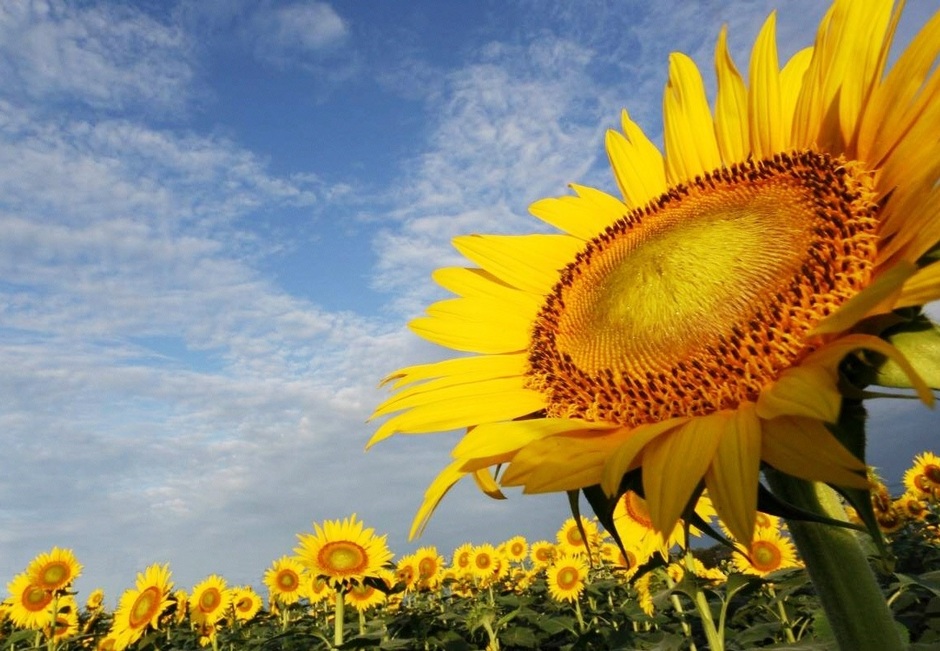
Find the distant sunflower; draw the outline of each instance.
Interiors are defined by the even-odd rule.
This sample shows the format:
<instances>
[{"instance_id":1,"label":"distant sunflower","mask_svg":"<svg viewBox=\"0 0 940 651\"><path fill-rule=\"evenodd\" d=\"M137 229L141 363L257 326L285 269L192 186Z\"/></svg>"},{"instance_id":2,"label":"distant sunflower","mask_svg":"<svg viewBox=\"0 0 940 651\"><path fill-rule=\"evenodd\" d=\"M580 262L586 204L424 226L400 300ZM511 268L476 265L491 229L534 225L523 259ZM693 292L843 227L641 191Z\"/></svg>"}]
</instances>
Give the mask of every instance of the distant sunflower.
<instances>
[{"instance_id":1,"label":"distant sunflower","mask_svg":"<svg viewBox=\"0 0 940 651\"><path fill-rule=\"evenodd\" d=\"M628 490L618 499L613 512L613 521L616 529L625 546L634 550L637 556L647 558L654 553L659 553L665 558L673 547L684 543L684 528L680 521L666 537L656 529L653 523L645 500L632 490ZM709 498L704 495L696 502L695 513L707 522L716 514ZM697 536L700 532L692 526L690 533Z\"/></svg>"},{"instance_id":2,"label":"distant sunflower","mask_svg":"<svg viewBox=\"0 0 940 651\"><path fill-rule=\"evenodd\" d=\"M927 500L919 494L908 491L892 503L894 507L906 520L924 520L929 512Z\"/></svg>"},{"instance_id":3,"label":"distant sunflower","mask_svg":"<svg viewBox=\"0 0 940 651\"><path fill-rule=\"evenodd\" d=\"M334 591L330 583L322 577L308 575L308 579L304 588L304 594L311 604L315 604L333 597Z\"/></svg>"},{"instance_id":4,"label":"distant sunflower","mask_svg":"<svg viewBox=\"0 0 940 651\"><path fill-rule=\"evenodd\" d=\"M452 566L455 572L459 575L472 573L471 564L472 549L473 545L470 543L463 543L454 550L452 557Z\"/></svg>"},{"instance_id":5,"label":"distant sunflower","mask_svg":"<svg viewBox=\"0 0 940 651\"><path fill-rule=\"evenodd\" d=\"M147 631L158 627L160 617L173 602L170 597L173 586L171 579L171 573L167 565L153 564L137 575L135 589L126 590L121 597L108 635L115 639L115 649L120 650L126 648L141 638Z\"/></svg>"},{"instance_id":6,"label":"distant sunflower","mask_svg":"<svg viewBox=\"0 0 940 651\"><path fill-rule=\"evenodd\" d=\"M927 499L935 501L940 500L940 457L931 452L923 452L915 457L913 466L906 471L903 478L903 482L907 491L917 494Z\"/></svg>"},{"instance_id":7,"label":"distant sunflower","mask_svg":"<svg viewBox=\"0 0 940 651\"><path fill-rule=\"evenodd\" d=\"M442 579L444 560L435 547L431 546L427 546L418 549L414 554L416 564L418 584L419 589L434 590L440 585Z\"/></svg>"},{"instance_id":8,"label":"distant sunflower","mask_svg":"<svg viewBox=\"0 0 940 651\"><path fill-rule=\"evenodd\" d=\"M189 607L190 619L198 626L202 626L206 628L202 636L211 638L212 633L210 629L218 622L226 617L232 601L232 591L228 589L226 580L218 575L211 575L195 586L194 586L189 597Z\"/></svg>"},{"instance_id":9,"label":"distant sunflower","mask_svg":"<svg viewBox=\"0 0 940 651\"><path fill-rule=\"evenodd\" d=\"M532 543L530 553L530 558L536 568L544 568L551 564L559 553L558 548L554 543L545 540Z\"/></svg>"},{"instance_id":10,"label":"distant sunflower","mask_svg":"<svg viewBox=\"0 0 940 651\"><path fill-rule=\"evenodd\" d=\"M50 639L57 643L75 636L79 630L79 620L77 604L72 596L67 595L59 598L56 603L57 611L54 626L51 620L45 627L44 631L47 639Z\"/></svg>"},{"instance_id":11,"label":"distant sunflower","mask_svg":"<svg viewBox=\"0 0 940 651\"><path fill-rule=\"evenodd\" d=\"M499 490L490 468L503 468L497 483L531 492L568 491L598 485L615 497L625 474L639 469L653 524L660 532L671 532L703 479L720 517L740 539L750 539L754 526L761 463L800 478L865 489L864 466L826 428L840 417L839 368L844 359L866 363L861 351L892 360L928 405L934 396L900 351L876 334L892 310L919 307L940 297L940 265L931 254L940 240L940 73L934 63L940 49L940 16L936 14L888 68L892 41L901 9L890 0L836 0L821 22L815 43L779 66L773 13L764 24L752 49L747 83L732 60L723 29L716 47L717 92L713 113L697 65L682 53L671 54L663 105L664 155L624 111L621 131L607 133L607 151L622 198L574 185L574 195L534 202L530 212L562 232L554 234L460 236L453 244L476 268L439 268L433 279L457 296L431 305L410 327L426 340L472 355L401 369L387 378L396 393L376 408L373 417L391 416L377 429L369 445L395 434L468 429L452 453L455 459L429 487L411 532L418 533L451 485L471 474L489 494Z\"/></svg>"},{"instance_id":12,"label":"distant sunflower","mask_svg":"<svg viewBox=\"0 0 940 651\"><path fill-rule=\"evenodd\" d=\"M35 585L53 592L66 588L81 574L82 566L77 560L72 550L55 547L49 552L40 554L28 564L26 571Z\"/></svg>"},{"instance_id":13,"label":"distant sunflower","mask_svg":"<svg viewBox=\"0 0 940 651\"><path fill-rule=\"evenodd\" d=\"M348 589L344 594L344 599L347 604L353 606L358 612L363 612L372 607L385 603L386 599L385 593L375 588L374 586L365 584L355 584Z\"/></svg>"},{"instance_id":14,"label":"distant sunflower","mask_svg":"<svg viewBox=\"0 0 940 651\"><path fill-rule=\"evenodd\" d=\"M563 554L549 566L546 572L546 577L549 593L555 601L576 601L584 590L588 572L588 565L585 555L577 555Z\"/></svg>"},{"instance_id":15,"label":"distant sunflower","mask_svg":"<svg viewBox=\"0 0 940 651\"><path fill-rule=\"evenodd\" d=\"M514 563L522 563L527 559L529 548L526 538L523 536L515 536L504 542L504 554L507 559Z\"/></svg>"},{"instance_id":16,"label":"distant sunflower","mask_svg":"<svg viewBox=\"0 0 940 651\"><path fill-rule=\"evenodd\" d=\"M268 589L272 599L277 600L280 604L285 605L296 603L301 596L304 579L304 567L297 559L284 556L273 562L271 567L264 574L263 581Z\"/></svg>"},{"instance_id":17,"label":"distant sunflower","mask_svg":"<svg viewBox=\"0 0 940 651\"><path fill-rule=\"evenodd\" d=\"M336 587L349 582L361 582L366 576L377 576L379 570L394 557L387 547L385 535L376 536L373 528L364 528L363 523L354 515L343 520L325 521L322 527L318 524L314 524L315 534L298 534L299 546L294 550L304 565L310 569L313 574L324 577Z\"/></svg>"},{"instance_id":18,"label":"distant sunflower","mask_svg":"<svg viewBox=\"0 0 940 651\"><path fill-rule=\"evenodd\" d=\"M484 583L493 580L499 571L499 562L498 553L495 547L490 544L482 544L472 548L470 556L470 570L474 577Z\"/></svg>"},{"instance_id":19,"label":"distant sunflower","mask_svg":"<svg viewBox=\"0 0 940 651\"><path fill-rule=\"evenodd\" d=\"M255 617L261 609L263 605L263 600L251 586L240 586L232 589L232 601L231 603L235 619L239 621L245 622L249 621Z\"/></svg>"},{"instance_id":20,"label":"distant sunflower","mask_svg":"<svg viewBox=\"0 0 940 651\"><path fill-rule=\"evenodd\" d=\"M761 576L765 576L778 570L796 567L800 567L795 547L788 537L783 536L779 531L769 530L765 531L758 531L749 545L747 557L739 553L733 553L732 558L733 565L741 572Z\"/></svg>"},{"instance_id":21,"label":"distant sunflower","mask_svg":"<svg viewBox=\"0 0 940 651\"><path fill-rule=\"evenodd\" d=\"M35 584L29 574L23 573L18 575L8 584L7 589L10 595L7 601L10 607L9 616L14 625L23 629L39 629L49 624L52 618L51 608L54 597L53 593Z\"/></svg>"},{"instance_id":22,"label":"distant sunflower","mask_svg":"<svg viewBox=\"0 0 940 651\"><path fill-rule=\"evenodd\" d=\"M572 516L563 523L556 534L558 545L562 552L569 555L588 554L596 544L599 538L599 528L593 520L586 518L579 518L584 532L583 537L577 521Z\"/></svg>"},{"instance_id":23,"label":"distant sunflower","mask_svg":"<svg viewBox=\"0 0 940 651\"><path fill-rule=\"evenodd\" d=\"M93 613L103 610L104 592L100 587L90 592L87 598L85 606L86 611Z\"/></svg>"},{"instance_id":24,"label":"distant sunflower","mask_svg":"<svg viewBox=\"0 0 940 651\"><path fill-rule=\"evenodd\" d=\"M402 584L406 590L415 590L418 585L419 573L418 575L417 559L414 554L400 556L396 564L395 573L398 582Z\"/></svg>"}]
</instances>

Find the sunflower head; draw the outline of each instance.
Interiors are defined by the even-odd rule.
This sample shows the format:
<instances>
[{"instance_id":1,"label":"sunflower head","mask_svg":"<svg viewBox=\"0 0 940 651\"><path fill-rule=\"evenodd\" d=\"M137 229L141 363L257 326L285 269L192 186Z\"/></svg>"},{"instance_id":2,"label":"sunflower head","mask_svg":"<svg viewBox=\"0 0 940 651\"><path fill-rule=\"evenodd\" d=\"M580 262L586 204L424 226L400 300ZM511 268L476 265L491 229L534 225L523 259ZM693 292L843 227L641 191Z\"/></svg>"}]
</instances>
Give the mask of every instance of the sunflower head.
<instances>
[{"instance_id":1,"label":"sunflower head","mask_svg":"<svg viewBox=\"0 0 940 651\"><path fill-rule=\"evenodd\" d=\"M859 388L879 365L891 364L927 405L934 396L902 351L887 340L886 325L940 297L940 263L932 256L940 241L940 90L938 14L887 69L898 12L890 0L836 0L821 24L815 44L779 64L773 14L765 23L753 48L748 78L737 71L723 30L716 48L717 91L712 104L697 65L682 53L671 54L663 104L663 148L652 142L626 112L605 141L619 196L576 185L573 195L536 201L530 212L559 232L522 235L472 235L455 238L454 246L474 266L439 269L433 278L452 294L410 324L417 335L468 355L402 369L387 378L395 393L373 413L386 418L369 444L394 434L467 429L449 464L428 489L411 533L419 533L447 490L469 474L488 495L499 495L499 486L521 486L525 492L574 491L600 486L613 499L623 493L626 477L639 478L652 528L667 539L704 483L720 517L739 540L752 539L762 466L807 480L866 490L865 465L831 431L843 413L843 390Z\"/></svg>"},{"instance_id":2,"label":"sunflower head","mask_svg":"<svg viewBox=\"0 0 940 651\"><path fill-rule=\"evenodd\" d=\"M36 585L46 590L53 591L65 590L81 573L83 567L77 560L72 550L55 547L49 552L42 553L30 562L26 571Z\"/></svg>"},{"instance_id":3,"label":"sunflower head","mask_svg":"<svg viewBox=\"0 0 940 651\"><path fill-rule=\"evenodd\" d=\"M336 586L352 582L360 582L366 577L378 577L379 570L392 559L393 554L387 548L385 535L377 536L372 528L365 528L362 522L353 515L343 520L327 520L322 525L314 523L315 534L298 534L299 546L294 550L300 560L314 575L323 577Z\"/></svg>"}]
</instances>

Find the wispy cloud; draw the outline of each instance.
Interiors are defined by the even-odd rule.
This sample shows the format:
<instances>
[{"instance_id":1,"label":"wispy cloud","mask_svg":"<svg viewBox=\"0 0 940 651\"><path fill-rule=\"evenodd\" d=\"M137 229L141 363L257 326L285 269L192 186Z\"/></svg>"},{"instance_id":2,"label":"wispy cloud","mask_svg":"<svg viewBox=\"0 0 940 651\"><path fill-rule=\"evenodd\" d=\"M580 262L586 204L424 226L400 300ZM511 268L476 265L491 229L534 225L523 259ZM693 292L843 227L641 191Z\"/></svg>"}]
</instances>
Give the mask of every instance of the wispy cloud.
<instances>
[{"instance_id":1,"label":"wispy cloud","mask_svg":"<svg viewBox=\"0 0 940 651\"><path fill-rule=\"evenodd\" d=\"M0 7L0 72L7 92L17 92L21 98L49 103L77 102L98 109L134 108L152 113L179 109L193 75L187 55L187 42L183 33L121 4L105 4L88 6L52 0L48 2L3 3Z\"/></svg>"}]
</instances>

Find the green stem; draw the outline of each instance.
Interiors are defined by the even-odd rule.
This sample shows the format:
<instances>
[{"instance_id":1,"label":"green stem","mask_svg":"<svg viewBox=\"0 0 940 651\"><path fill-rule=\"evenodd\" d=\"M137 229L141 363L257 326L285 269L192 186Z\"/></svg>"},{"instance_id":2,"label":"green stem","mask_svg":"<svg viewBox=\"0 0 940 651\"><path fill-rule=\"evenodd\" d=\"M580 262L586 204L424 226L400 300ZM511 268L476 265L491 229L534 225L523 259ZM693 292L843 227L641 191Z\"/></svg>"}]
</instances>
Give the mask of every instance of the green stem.
<instances>
[{"instance_id":1,"label":"green stem","mask_svg":"<svg viewBox=\"0 0 940 651\"><path fill-rule=\"evenodd\" d=\"M702 623L710 651L724 651L723 630L719 631L716 627L705 592L699 585L698 577L694 573L694 559L692 554L689 550L684 557L688 582L692 587L693 593L693 600Z\"/></svg>"},{"instance_id":2,"label":"green stem","mask_svg":"<svg viewBox=\"0 0 940 651\"><path fill-rule=\"evenodd\" d=\"M904 645L893 617L856 535L843 528L795 520L788 520L790 532L806 567L840 648L846 651L891 651L904 649ZM845 511L836 493L824 484L808 482L768 469L765 474L771 488L778 497L799 508L834 519L845 520Z\"/></svg>"},{"instance_id":3,"label":"green stem","mask_svg":"<svg viewBox=\"0 0 940 651\"><path fill-rule=\"evenodd\" d=\"M685 612L680 599L676 592L672 592L670 596L670 600L679 617L680 625L684 633L689 640L690 646L690 651L698 651L693 638L691 626L686 620ZM676 584L667 574L666 579L667 584L671 590Z\"/></svg>"},{"instance_id":4,"label":"green stem","mask_svg":"<svg viewBox=\"0 0 940 651\"><path fill-rule=\"evenodd\" d=\"M586 629L585 622L583 618L582 610L580 604L580 600L577 596L574 601L575 609L576 616L579 624L579 629L581 633L584 633Z\"/></svg>"},{"instance_id":5,"label":"green stem","mask_svg":"<svg viewBox=\"0 0 940 651\"><path fill-rule=\"evenodd\" d=\"M334 646L338 647L342 645L344 641L344 609L345 605L344 598L344 590L343 586L337 586L335 593L334 631Z\"/></svg>"},{"instance_id":6,"label":"green stem","mask_svg":"<svg viewBox=\"0 0 940 651\"><path fill-rule=\"evenodd\" d=\"M784 628L784 632L788 643L794 644L797 641L792 630L785 606L782 599L778 599L773 585L774 584L768 583L766 587L769 595L776 603L779 615Z\"/></svg>"}]
</instances>

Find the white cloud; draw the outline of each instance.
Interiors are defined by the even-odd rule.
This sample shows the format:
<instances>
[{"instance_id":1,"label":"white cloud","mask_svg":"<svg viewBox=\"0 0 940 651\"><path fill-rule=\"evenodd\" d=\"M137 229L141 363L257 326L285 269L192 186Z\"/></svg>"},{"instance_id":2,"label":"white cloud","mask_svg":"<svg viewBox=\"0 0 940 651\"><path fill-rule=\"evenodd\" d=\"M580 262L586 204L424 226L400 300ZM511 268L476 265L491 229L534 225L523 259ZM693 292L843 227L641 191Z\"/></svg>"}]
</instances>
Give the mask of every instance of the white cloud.
<instances>
[{"instance_id":1,"label":"white cloud","mask_svg":"<svg viewBox=\"0 0 940 651\"><path fill-rule=\"evenodd\" d=\"M263 61L283 66L303 63L332 50L345 42L349 35L349 26L330 4L319 2L308 2L275 7L266 6L259 9L253 18L253 35L256 56Z\"/></svg>"},{"instance_id":2,"label":"white cloud","mask_svg":"<svg viewBox=\"0 0 940 651\"><path fill-rule=\"evenodd\" d=\"M141 110L161 112L180 108L193 75L187 56L188 47L183 32L159 22L139 11L117 4L83 6L56 0L4 3L0 7L0 74L8 91L19 91L23 97L40 102L76 102L99 109L117 110L132 107Z\"/></svg>"}]
</instances>

